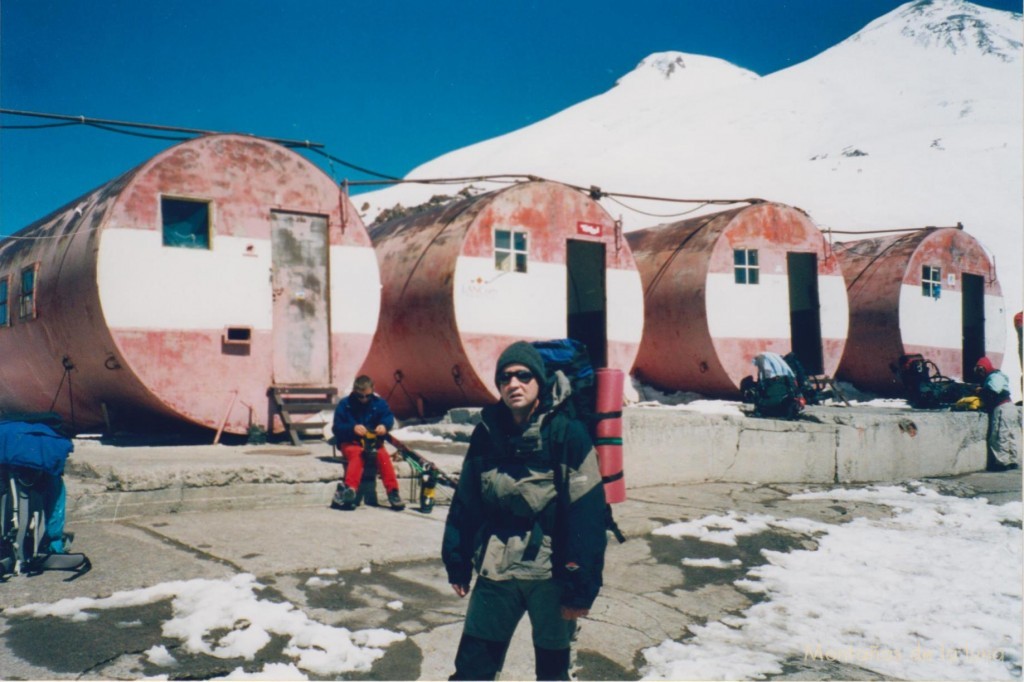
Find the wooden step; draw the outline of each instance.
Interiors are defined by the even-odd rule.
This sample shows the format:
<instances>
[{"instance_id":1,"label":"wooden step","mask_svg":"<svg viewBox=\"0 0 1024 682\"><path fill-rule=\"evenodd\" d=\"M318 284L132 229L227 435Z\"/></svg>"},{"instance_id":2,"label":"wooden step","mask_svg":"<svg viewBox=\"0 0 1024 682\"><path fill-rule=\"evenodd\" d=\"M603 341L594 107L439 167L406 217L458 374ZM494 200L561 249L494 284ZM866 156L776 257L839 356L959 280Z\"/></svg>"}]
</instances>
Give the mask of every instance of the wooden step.
<instances>
[{"instance_id":1,"label":"wooden step","mask_svg":"<svg viewBox=\"0 0 1024 682\"><path fill-rule=\"evenodd\" d=\"M303 436L323 436L327 421L307 418L325 411L333 411L337 398L337 389L333 387L311 387L273 386L270 391L282 421L294 445L301 445ZM296 417L306 417L306 419L296 419Z\"/></svg>"}]
</instances>

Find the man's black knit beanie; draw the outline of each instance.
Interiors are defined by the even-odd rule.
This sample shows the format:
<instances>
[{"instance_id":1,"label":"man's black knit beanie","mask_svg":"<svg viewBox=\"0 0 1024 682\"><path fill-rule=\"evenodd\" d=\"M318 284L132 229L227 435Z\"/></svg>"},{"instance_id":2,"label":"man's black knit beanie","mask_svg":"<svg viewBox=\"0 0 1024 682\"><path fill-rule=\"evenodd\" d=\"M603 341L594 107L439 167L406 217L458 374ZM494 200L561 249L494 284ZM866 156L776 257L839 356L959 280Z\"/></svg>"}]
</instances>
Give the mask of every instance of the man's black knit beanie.
<instances>
[{"instance_id":1,"label":"man's black knit beanie","mask_svg":"<svg viewBox=\"0 0 1024 682\"><path fill-rule=\"evenodd\" d=\"M497 378L504 368L513 364L521 364L528 368L537 378L539 387L543 390L548 382L544 360L534 346L524 341L517 341L506 348L499 357L495 372L495 383L499 384Z\"/></svg>"}]
</instances>

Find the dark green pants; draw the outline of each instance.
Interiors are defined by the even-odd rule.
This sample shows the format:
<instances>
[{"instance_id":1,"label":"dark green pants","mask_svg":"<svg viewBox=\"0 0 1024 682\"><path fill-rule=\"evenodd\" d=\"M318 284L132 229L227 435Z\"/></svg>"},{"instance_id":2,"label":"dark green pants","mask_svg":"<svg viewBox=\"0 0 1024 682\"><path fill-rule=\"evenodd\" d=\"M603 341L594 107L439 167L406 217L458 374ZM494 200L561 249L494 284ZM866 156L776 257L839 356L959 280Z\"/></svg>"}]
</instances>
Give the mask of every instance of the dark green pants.
<instances>
[{"instance_id":1,"label":"dark green pants","mask_svg":"<svg viewBox=\"0 0 1024 682\"><path fill-rule=\"evenodd\" d=\"M518 580L494 581L479 577L470 596L464 631L456 656L454 680L472 679L479 680L493 679L502 667L509 643L524 613L529 614L536 659L536 675L538 680L568 680L569 648L576 622L562 619L560 612L560 589L553 580Z\"/></svg>"}]
</instances>

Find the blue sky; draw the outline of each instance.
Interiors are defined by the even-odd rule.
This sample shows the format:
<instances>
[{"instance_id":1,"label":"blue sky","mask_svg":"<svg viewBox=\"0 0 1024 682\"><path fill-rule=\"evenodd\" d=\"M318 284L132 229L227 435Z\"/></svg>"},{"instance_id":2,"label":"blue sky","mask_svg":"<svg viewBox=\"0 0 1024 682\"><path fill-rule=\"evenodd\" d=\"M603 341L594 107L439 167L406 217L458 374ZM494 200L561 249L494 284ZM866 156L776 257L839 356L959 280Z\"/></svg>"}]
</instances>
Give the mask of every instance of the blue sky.
<instances>
[{"instance_id":1,"label":"blue sky","mask_svg":"<svg viewBox=\"0 0 1024 682\"><path fill-rule=\"evenodd\" d=\"M386 174L400 176L442 153L525 126L605 91L649 53L671 50L717 56L763 75L806 60L902 4L895 0L532 0L506 2L395 0L158 0L4 0L0 5L0 108L316 141L331 155ZM172 144L77 125L53 128L0 130L0 235L9 234L140 163ZM337 179L364 180L367 176L309 155ZM1021 12L1021 0L986 0L977 4ZM3 114L4 126L46 124L41 120Z\"/></svg>"}]
</instances>

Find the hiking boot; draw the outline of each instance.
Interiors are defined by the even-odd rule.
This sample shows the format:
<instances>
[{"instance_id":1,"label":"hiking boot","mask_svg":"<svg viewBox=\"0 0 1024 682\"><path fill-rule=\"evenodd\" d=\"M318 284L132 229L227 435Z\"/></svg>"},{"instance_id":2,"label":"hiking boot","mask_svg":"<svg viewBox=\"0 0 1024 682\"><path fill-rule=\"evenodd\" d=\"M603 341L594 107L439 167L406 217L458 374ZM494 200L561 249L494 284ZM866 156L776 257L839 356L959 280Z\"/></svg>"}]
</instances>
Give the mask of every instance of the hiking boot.
<instances>
[{"instance_id":1,"label":"hiking boot","mask_svg":"<svg viewBox=\"0 0 1024 682\"><path fill-rule=\"evenodd\" d=\"M401 498L398 490L393 490L388 492L387 496L389 504L393 510L400 511L404 509L405 505Z\"/></svg>"},{"instance_id":2,"label":"hiking boot","mask_svg":"<svg viewBox=\"0 0 1024 682\"><path fill-rule=\"evenodd\" d=\"M356 491L342 482L338 484L332 502L332 506L344 510L351 510L355 508L355 503Z\"/></svg>"}]
</instances>

